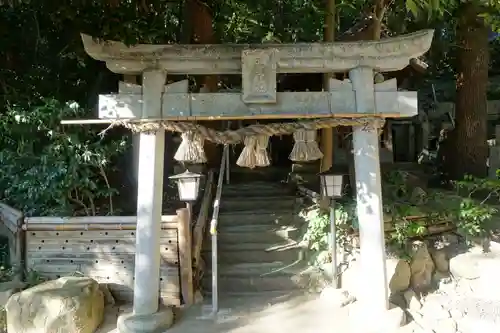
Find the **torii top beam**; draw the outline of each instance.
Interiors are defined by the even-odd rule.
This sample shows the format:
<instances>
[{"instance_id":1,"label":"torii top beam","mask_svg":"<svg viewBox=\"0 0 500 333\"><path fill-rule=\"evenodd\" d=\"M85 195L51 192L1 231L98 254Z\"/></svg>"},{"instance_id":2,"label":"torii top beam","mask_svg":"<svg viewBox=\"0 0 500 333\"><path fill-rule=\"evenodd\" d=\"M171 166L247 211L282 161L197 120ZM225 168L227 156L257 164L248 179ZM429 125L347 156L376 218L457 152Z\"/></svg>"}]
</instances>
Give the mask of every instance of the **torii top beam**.
<instances>
[{"instance_id":1,"label":"torii top beam","mask_svg":"<svg viewBox=\"0 0 500 333\"><path fill-rule=\"evenodd\" d=\"M375 41L365 41L334 43L265 44L252 44L172 45L147 45L141 44L129 47L122 43L111 41L98 41L87 35L81 34L85 50L94 59L106 62L109 69L115 73L126 74L139 74L148 68L162 69L171 74L242 74L242 55L245 50L273 50L276 57L276 73L320 73L346 71L358 67L369 67L375 70L384 72L401 70L408 65L409 59L421 56L430 48L433 36L433 30L424 30L407 35Z\"/></svg>"}]
</instances>

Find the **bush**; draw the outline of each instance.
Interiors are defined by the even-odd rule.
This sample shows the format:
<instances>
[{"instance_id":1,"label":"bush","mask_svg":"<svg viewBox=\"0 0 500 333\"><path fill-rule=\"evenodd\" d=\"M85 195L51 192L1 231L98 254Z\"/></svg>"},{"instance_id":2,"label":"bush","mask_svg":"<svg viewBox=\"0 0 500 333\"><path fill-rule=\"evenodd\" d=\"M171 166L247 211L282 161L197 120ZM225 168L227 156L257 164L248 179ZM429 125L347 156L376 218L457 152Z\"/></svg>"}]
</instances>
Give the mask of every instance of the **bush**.
<instances>
[{"instance_id":1,"label":"bush","mask_svg":"<svg viewBox=\"0 0 500 333\"><path fill-rule=\"evenodd\" d=\"M65 118L78 118L89 117L89 112L81 108L75 103L62 103L53 99L42 99L36 103L13 105L7 106L6 114L0 118L0 162L2 166L0 170L0 200L23 211L26 215L54 215L59 216L108 214L113 214L113 195L117 192L109 183L107 174L111 169L111 161L128 148L126 138L117 139L101 138L98 131L87 126L61 126L60 121ZM106 201L104 208L95 203Z\"/></svg>"}]
</instances>

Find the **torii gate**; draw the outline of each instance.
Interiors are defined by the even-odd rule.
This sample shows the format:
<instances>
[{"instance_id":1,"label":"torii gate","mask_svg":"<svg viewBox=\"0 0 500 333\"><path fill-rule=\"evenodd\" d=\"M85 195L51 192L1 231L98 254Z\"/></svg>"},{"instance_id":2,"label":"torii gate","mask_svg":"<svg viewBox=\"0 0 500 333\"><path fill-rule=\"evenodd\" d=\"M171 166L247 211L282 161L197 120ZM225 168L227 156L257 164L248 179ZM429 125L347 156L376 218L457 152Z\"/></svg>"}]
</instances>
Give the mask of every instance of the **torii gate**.
<instances>
[{"instance_id":1,"label":"torii gate","mask_svg":"<svg viewBox=\"0 0 500 333\"><path fill-rule=\"evenodd\" d=\"M142 86L121 85L120 94L99 96L99 119L106 120L156 121L165 120L200 120L339 117L343 118L376 117L410 117L418 114L416 92L398 92L395 79L374 85L374 71L386 72L400 70L407 66L410 59L423 55L430 47L433 35L432 29L403 36L377 41L338 43L240 45L138 45L129 47L117 42L99 42L86 35L82 35L85 50L92 58L105 62L111 71L122 74L142 74ZM158 312L158 293L160 260L159 243L162 196L164 149L164 129L152 133L140 133L136 251L133 313L121 318L123 330L134 331L134 327L141 327L141 332L154 332L161 324L161 316ZM358 126L353 129L353 140L357 201L357 214L359 219L362 275L369 277L363 283L364 291L357 299L366 311L362 315L380 319L388 307L379 151L379 136L377 127L362 128ZM242 74L243 93L187 93L187 82L182 82L165 86L167 73L200 75L227 74ZM350 81L332 80L329 92L276 92L276 74L281 73L320 73L349 71Z\"/></svg>"}]
</instances>

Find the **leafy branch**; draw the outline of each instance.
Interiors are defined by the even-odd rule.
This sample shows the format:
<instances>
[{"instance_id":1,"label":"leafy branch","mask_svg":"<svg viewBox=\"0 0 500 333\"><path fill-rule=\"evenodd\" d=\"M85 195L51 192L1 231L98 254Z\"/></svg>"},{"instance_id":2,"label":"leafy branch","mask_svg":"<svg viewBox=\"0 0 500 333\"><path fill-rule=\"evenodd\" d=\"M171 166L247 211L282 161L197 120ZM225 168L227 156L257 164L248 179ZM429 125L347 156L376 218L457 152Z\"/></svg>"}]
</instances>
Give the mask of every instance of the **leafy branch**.
<instances>
[{"instance_id":1,"label":"leafy branch","mask_svg":"<svg viewBox=\"0 0 500 333\"><path fill-rule=\"evenodd\" d=\"M114 214L113 196L118 192L110 184L107 173L113 170L111 161L124 152L129 147L125 138L102 140L96 130L80 127L72 127L70 133L59 123L62 118L85 116L87 112L74 103L63 103L50 99L44 99L34 105L22 104L9 106L6 115L0 119L0 127L3 134L0 140L0 162L3 166L0 172L0 188L2 195L0 199L30 215L95 215L101 212L98 207L104 198L107 200L106 214Z\"/></svg>"}]
</instances>

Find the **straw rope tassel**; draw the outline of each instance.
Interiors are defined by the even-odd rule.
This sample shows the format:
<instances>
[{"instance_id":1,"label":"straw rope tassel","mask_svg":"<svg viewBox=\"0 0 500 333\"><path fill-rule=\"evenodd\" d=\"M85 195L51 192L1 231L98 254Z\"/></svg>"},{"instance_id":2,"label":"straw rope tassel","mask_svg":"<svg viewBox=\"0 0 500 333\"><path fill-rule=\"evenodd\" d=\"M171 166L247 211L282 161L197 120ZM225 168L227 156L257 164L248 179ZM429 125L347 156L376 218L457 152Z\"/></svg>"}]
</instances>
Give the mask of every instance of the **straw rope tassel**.
<instances>
[{"instance_id":1,"label":"straw rope tassel","mask_svg":"<svg viewBox=\"0 0 500 333\"><path fill-rule=\"evenodd\" d=\"M239 157L236 162L237 166L250 168L252 169L256 167L257 160L256 157L257 153L256 149L257 141L257 137L253 136L244 138L244 147Z\"/></svg>"},{"instance_id":2,"label":"straw rope tassel","mask_svg":"<svg viewBox=\"0 0 500 333\"><path fill-rule=\"evenodd\" d=\"M269 142L269 136L262 135L258 135L260 136L257 136L256 149L256 166L259 167L265 167L270 165L270 161L267 150Z\"/></svg>"},{"instance_id":3,"label":"straw rope tassel","mask_svg":"<svg viewBox=\"0 0 500 333\"><path fill-rule=\"evenodd\" d=\"M308 146L309 152L311 156L311 160L317 160L323 158L323 154L320 148L319 147L317 139L317 131L315 130L308 130L306 134L306 142Z\"/></svg>"},{"instance_id":4,"label":"straw rope tassel","mask_svg":"<svg viewBox=\"0 0 500 333\"><path fill-rule=\"evenodd\" d=\"M174 156L174 159L180 162L196 164L206 163L207 159L205 153L203 149L203 140L201 136L196 133L192 131L188 131L181 134L182 141L179 147Z\"/></svg>"},{"instance_id":5,"label":"straw rope tassel","mask_svg":"<svg viewBox=\"0 0 500 333\"><path fill-rule=\"evenodd\" d=\"M293 135L295 142L293 149L289 156L290 160L297 162L301 162L312 161L316 160L321 159L323 155L321 151L318 146L316 139L316 130L312 130L298 129Z\"/></svg>"},{"instance_id":6,"label":"straw rope tassel","mask_svg":"<svg viewBox=\"0 0 500 333\"><path fill-rule=\"evenodd\" d=\"M199 133L195 133L194 136L195 145L196 145L199 157L201 162L199 163L206 163L207 161L206 155L204 149L204 139Z\"/></svg>"}]
</instances>

